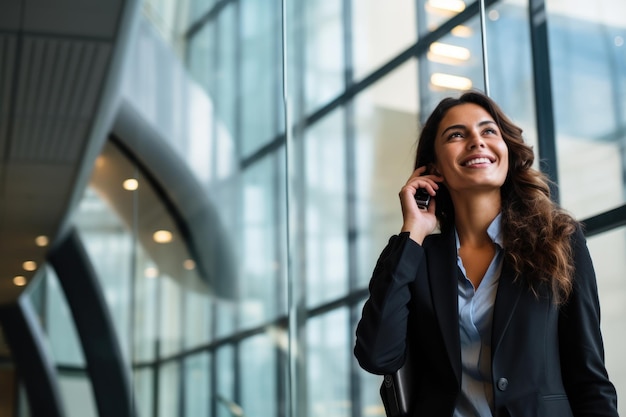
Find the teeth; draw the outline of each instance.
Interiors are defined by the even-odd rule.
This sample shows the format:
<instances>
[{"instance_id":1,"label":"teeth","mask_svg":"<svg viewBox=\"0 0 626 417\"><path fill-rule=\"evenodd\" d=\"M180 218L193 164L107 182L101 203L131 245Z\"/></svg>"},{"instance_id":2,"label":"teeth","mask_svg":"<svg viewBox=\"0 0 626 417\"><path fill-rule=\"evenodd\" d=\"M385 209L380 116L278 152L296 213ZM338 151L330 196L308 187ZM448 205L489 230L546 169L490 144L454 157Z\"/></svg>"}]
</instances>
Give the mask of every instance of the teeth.
<instances>
[{"instance_id":1,"label":"teeth","mask_svg":"<svg viewBox=\"0 0 626 417\"><path fill-rule=\"evenodd\" d=\"M481 158L476 158L468 161L463 165L468 166L469 166L477 164L487 163L491 163L492 162L488 159L490 158L483 157Z\"/></svg>"}]
</instances>

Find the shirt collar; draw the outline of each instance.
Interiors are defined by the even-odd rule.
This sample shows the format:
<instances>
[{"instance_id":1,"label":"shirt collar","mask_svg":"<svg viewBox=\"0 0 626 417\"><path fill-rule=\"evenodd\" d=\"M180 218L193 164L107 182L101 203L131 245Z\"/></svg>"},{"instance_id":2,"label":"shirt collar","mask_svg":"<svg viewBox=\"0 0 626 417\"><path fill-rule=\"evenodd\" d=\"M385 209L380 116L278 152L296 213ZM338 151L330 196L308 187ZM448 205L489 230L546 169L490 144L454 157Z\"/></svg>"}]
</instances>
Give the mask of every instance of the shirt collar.
<instances>
[{"instance_id":1,"label":"shirt collar","mask_svg":"<svg viewBox=\"0 0 626 417\"><path fill-rule=\"evenodd\" d=\"M503 248L503 243L501 223L501 212L491 222L487 229L487 233L490 238L495 243L501 248ZM457 252L460 247L460 243L458 233L455 227L455 236Z\"/></svg>"}]
</instances>

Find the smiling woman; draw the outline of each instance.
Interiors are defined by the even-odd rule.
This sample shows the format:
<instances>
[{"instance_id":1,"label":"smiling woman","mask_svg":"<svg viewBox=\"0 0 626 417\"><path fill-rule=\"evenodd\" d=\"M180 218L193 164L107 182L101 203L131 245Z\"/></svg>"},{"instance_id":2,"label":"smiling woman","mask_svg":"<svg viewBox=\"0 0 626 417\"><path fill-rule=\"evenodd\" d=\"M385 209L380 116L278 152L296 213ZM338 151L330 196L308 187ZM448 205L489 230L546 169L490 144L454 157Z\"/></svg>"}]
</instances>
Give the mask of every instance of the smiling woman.
<instances>
[{"instance_id":1,"label":"smiling woman","mask_svg":"<svg viewBox=\"0 0 626 417\"><path fill-rule=\"evenodd\" d=\"M442 100L425 123L419 141L414 172L399 193L404 222L400 234L392 237L378 260L370 284L370 296L364 306L356 334L355 355L364 369L375 374L395 374L409 356L412 360L412 407L408 415L455 416L532 415L537 417L587 415L585 410L593 410L593 415L617 416L615 388L608 378L605 368L595 273L580 225L550 199L549 179L532 167L534 154L523 138L521 132L490 98L479 92L468 92L459 97ZM425 189L432 197L427 210L419 210L414 197L418 189Z\"/></svg>"}]
</instances>

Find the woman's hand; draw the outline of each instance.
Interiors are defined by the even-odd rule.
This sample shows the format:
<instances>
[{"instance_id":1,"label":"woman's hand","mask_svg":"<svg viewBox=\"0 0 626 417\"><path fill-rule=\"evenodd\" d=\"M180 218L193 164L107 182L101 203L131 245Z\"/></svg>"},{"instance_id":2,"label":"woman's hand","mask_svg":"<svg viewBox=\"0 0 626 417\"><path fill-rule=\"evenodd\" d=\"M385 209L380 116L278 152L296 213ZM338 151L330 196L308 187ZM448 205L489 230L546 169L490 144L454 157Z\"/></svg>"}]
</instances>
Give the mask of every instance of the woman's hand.
<instances>
[{"instance_id":1,"label":"woman's hand","mask_svg":"<svg viewBox=\"0 0 626 417\"><path fill-rule=\"evenodd\" d=\"M427 209L420 209L415 200L415 194L419 188L425 189L433 198L436 194L436 190L440 187L437 182L443 182L443 177L431 174L423 175L426 171L426 167L424 166L416 169L401 190L399 194L402 209L403 221L402 232L410 232L410 238L421 245L425 237L433 232L437 225L437 220L435 216L436 199L431 199Z\"/></svg>"}]
</instances>

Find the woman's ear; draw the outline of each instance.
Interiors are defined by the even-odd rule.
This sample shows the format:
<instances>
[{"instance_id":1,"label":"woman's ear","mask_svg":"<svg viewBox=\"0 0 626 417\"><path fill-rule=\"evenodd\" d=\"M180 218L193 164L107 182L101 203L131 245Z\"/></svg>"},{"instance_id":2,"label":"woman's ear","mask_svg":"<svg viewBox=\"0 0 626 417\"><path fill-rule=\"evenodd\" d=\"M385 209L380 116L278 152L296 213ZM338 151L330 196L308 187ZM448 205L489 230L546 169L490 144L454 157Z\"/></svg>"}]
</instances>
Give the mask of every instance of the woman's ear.
<instances>
[{"instance_id":1,"label":"woman's ear","mask_svg":"<svg viewBox=\"0 0 626 417\"><path fill-rule=\"evenodd\" d=\"M437 168L436 164L434 163L429 163L428 166L428 172L434 175L441 176L441 174Z\"/></svg>"}]
</instances>

